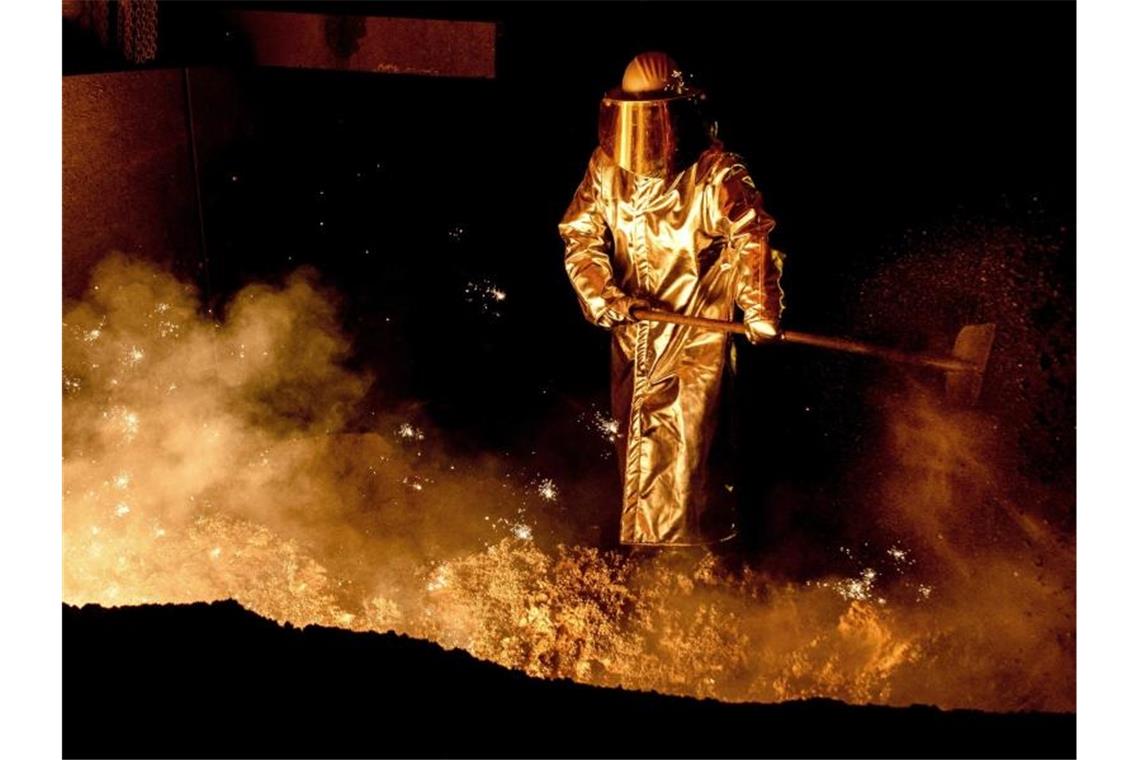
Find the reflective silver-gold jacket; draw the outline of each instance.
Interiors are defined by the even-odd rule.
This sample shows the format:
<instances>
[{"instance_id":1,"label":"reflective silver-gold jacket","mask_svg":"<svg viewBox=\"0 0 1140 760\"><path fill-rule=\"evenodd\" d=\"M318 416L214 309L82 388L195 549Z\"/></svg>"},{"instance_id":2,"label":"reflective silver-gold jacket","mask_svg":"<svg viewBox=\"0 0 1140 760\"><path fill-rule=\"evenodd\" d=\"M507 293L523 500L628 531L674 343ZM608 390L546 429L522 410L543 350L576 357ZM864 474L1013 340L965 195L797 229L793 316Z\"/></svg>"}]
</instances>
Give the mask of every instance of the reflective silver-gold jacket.
<instances>
[{"instance_id":1,"label":"reflective silver-gold jacket","mask_svg":"<svg viewBox=\"0 0 1140 760\"><path fill-rule=\"evenodd\" d=\"M620 539L624 544L673 545L699 544L730 538L734 530L730 505L721 504L726 484L710 482L708 460L715 436L723 386L729 371L729 337L724 333L650 321L623 322L614 306L623 297L641 297L657 308L689 315L728 320L739 306L746 319L778 320L781 308L780 259L771 252L767 238L775 223L762 207L761 197L739 157L711 147L691 166L670 180L634 175L619 168L599 149L592 154L587 171L559 227L566 248L565 265L587 320L612 330L611 400L613 413L620 426L619 459L624 478Z\"/></svg>"}]
</instances>

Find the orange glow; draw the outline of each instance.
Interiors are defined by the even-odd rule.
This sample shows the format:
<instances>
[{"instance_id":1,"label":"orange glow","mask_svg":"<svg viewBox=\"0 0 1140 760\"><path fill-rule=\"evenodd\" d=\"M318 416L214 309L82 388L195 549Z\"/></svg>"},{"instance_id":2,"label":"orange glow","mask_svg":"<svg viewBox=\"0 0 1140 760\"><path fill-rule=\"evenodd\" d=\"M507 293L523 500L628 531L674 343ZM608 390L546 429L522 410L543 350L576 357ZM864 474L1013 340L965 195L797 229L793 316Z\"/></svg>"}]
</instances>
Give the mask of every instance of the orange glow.
<instances>
[{"instance_id":1,"label":"orange glow","mask_svg":"<svg viewBox=\"0 0 1140 760\"><path fill-rule=\"evenodd\" d=\"M64 601L111 605L232 599L275 621L406 632L536 676L732 700L772 701L816 696L899 705L917 703L996 710L1076 708L1072 542L1018 506L1013 497L1034 498L1018 484L1003 484L992 469L990 423L980 412L948 411L918 393L896 410L884 452L893 465L882 477L882 524L895 526L898 539L873 555L855 547L835 547L852 572L803 583L727 565L710 554L670 553L638 560L564 542L564 530L552 510L568 498L552 478L511 479L505 461L458 459L446 452L442 434L395 408L368 433L342 433L347 413L369 382L338 364L348 347L330 298L303 272L279 289L254 284L233 298L221 323L199 316L194 290L153 267L112 257L99 267L86 299L69 305L64 318ZM613 420L597 414L581 420L599 446L611 446ZM1004 526L1002 542L979 540L982 524Z\"/></svg>"}]
</instances>

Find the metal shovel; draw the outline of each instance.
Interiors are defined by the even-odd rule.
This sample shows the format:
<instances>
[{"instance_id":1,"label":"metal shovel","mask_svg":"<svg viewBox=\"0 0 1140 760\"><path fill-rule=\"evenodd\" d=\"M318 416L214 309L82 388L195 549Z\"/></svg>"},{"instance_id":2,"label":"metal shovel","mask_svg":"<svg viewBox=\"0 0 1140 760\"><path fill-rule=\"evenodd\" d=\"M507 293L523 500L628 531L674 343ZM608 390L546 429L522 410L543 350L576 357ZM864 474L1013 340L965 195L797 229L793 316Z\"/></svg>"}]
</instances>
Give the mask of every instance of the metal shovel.
<instances>
[{"instance_id":1,"label":"metal shovel","mask_svg":"<svg viewBox=\"0 0 1140 760\"><path fill-rule=\"evenodd\" d=\"M939 369L946 373L946 393L952 403L968 406L977 404L995 333L995 323L965 325L959 332L950 356L903 351L849 339L817 335L796 331L784 331L776 340L851 353L869 355L890 361ZM644 308L633 308L630 313L636 320L647 320L695 327L731 333L747 334L744 323L690 316Z\"/></svg>"}]
</instances>

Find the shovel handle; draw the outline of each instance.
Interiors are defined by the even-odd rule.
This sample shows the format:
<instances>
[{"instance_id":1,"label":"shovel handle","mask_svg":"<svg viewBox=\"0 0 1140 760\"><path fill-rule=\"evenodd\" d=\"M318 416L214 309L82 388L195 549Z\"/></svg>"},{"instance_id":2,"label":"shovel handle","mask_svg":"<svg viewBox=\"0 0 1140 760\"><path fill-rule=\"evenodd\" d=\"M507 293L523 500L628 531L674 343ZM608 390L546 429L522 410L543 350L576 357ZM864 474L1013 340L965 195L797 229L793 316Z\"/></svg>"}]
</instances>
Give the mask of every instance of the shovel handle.
<instances>
[{"instance_id":1,"label":"shovel handle","mask_svg":"<svg viewBox=\"0 0 1140 760\"><path fill-rule=\"evenodd\" d=\"M975 364L951 357L938 355L903 351L848 339L831 337L796 331L785 331L772 340L811 346L850 353L874 356L895 362L930 367L948 371L964 371L977 372L981 369ZM668 323L743 335L748 334L745 325L738 322L685 315L657 310L635 307L629 311L635 319Z\"/></svg>"},{"instance_id":2,"label":"shovel handle","mask_svg":"<svg viewBox=\"0 0 1140 760\"><path fill-rule=\"evenodd\" d=\"M629 311L636 321L646 320L697 327L716 331L746 335L747 331L744 324L732 321L698 317L639 307L634 307Z\"/></svg>"}]
</instances>

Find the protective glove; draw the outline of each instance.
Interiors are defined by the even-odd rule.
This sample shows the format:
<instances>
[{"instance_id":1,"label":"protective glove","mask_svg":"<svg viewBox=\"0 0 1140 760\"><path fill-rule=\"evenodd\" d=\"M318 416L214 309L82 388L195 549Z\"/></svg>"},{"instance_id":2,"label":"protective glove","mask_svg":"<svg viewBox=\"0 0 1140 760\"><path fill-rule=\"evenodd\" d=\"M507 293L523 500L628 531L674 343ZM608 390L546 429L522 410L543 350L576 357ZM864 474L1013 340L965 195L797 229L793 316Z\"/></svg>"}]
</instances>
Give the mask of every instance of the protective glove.
<instances>
[{"instance_id":1,"label":"protective glove","mask_svg":"<svg viewBox=\"0 0 1140 760\"><path fill-rule=\"evenodd\" d=\"M605 311L598 320L598 325L608 329L618 323L635 321L630 312L635 308L650 308L649 302L642 298L624 295L610 301Z\"/></svg>"},{"instance_id":2,"label":"protective glove","mask_svg":"<svg viewBox=\"0 0 1140 760\"><path fill-rule=\"evenodd\" d=\"M754 345L768 341L780 339L781 335L778 323L774 320L754 315L746 315L744 321L746 332L746 336L750 343Z\"/></svg>"}]
</instances>

